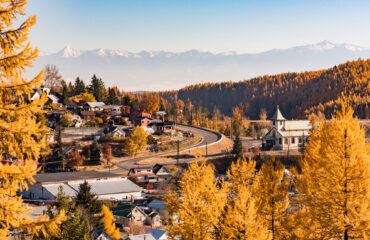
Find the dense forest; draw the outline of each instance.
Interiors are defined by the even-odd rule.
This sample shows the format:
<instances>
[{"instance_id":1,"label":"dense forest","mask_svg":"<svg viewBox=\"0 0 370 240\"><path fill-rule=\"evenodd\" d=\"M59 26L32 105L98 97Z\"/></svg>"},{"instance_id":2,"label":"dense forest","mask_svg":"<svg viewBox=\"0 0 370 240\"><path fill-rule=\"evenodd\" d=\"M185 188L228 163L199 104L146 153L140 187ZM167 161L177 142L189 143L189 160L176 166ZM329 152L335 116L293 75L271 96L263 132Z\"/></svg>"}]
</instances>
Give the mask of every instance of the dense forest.
<instances>
[{"instance_id":1,"label":"dense forest","mask_svg":"<svg viewBox=\"0 0 370 240\"><path fill-rule=\"evenodd\" d=\"M173 99L173 95L177 94L178 98L185 102L189 100L196 106L201 106L207 109L210 113L216 108L220 110L222 114L231 115L232 109L236 106L242 106L247 117L251 119L258 119L262 109L266 110L268 116L270 117L278 104L285 117L297 119L306 117L309 113L316 112L322 112L329 117L337 104L339 99L342 94L348 95L355 110L355 114L361 118L370 118L370 59L367 60L358 60L345 63L326 70L312 71L308 71L300 73L286 73L275 75L268 75L238 82L209 83L192 85L179 90L178 92L162 92L161 94L164 98Z\"/></svg>"}]
</instances>

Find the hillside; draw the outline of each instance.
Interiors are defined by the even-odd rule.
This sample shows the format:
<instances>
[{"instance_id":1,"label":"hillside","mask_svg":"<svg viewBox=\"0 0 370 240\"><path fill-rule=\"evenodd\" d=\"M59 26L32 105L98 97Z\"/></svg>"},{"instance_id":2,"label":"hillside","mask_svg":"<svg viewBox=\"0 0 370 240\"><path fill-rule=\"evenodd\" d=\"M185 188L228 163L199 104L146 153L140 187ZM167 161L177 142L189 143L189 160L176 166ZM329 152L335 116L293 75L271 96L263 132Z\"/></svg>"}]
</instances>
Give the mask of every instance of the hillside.
<instances>
[{"instance_id":1,"label":"hillside","mask_svg":"<svg viewBox=\"0 0 370 240\"><path fill-rule=\"evenodd\" d=\"M301 72L302 73L287 73L275 75L269 75L238 82L209 83L198 84L183 88L178 91L178 97L184 101L188 99L195 105L206 107L210 113L216 107L224 113L229 115L234 106L243 104L246 108L246 116L252 119L257 119L262 108L264 108L270 117L278 104L286 117L291 118L303 118L309 113L319 110L329 116L332 112L334 106L346 87L351 100L355 109L356 115L361 118L370 118L370 59L366 60L358 60L345 63L325 70Z\"/></svg>"}]
</instances>

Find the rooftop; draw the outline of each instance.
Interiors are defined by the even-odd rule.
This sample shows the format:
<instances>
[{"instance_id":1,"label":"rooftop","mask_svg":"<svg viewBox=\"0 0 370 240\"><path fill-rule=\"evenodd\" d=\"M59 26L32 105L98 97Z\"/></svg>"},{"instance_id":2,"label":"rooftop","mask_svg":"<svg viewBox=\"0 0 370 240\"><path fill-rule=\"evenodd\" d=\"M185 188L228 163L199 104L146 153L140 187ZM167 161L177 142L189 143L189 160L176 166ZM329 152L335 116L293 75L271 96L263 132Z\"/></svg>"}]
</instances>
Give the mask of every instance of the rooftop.
<instances>
[{"instance_id":1,"label":"rooftop","mask_svg":"<svg viewBox=\"0 0 370 240\"><path fill-rule=\"evenodd\" d=\"M94 179L99 178L117 177L122 176L117 174L105 172L89 171L83 171L79 172L66 172L48 173L38 174L34 176L35 180L40 183L64 182L78 180Z\"/></svg>"},{"instance_id":2,"label":"rooftop","mask_svg":"<svg viewBox=\"0 0 370 240\"><path fill-rule=\"evenodd\" d=\"M279 109L279 108L278 104L277 107L276 111L272 117L271 120L286 120L282 114Z\"/></svg>"}]
</instances>

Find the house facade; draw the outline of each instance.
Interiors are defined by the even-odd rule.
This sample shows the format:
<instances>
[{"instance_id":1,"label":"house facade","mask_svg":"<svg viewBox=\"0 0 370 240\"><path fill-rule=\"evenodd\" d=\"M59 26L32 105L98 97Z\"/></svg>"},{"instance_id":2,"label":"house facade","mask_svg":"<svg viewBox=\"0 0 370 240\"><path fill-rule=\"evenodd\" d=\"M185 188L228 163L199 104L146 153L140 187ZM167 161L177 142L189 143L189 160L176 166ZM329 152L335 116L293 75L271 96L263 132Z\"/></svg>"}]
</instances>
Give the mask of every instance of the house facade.
<instances>
[{"instance_id":1,"label":"house facade","mask_svg":"<svg viewBox=\"0 0 370 240\"><path fill-rule=\"evenodd\" d=\"M272 118L270 119L272 123L270 129L266 135L262 138L263 144L263 148L266 150L272 149L273 150L290 150L299 149L303 148L308 140L312 127L311 123L307 120L287 120L282 114L277 105L277 109Z\"/></svg>"}]
</instances>

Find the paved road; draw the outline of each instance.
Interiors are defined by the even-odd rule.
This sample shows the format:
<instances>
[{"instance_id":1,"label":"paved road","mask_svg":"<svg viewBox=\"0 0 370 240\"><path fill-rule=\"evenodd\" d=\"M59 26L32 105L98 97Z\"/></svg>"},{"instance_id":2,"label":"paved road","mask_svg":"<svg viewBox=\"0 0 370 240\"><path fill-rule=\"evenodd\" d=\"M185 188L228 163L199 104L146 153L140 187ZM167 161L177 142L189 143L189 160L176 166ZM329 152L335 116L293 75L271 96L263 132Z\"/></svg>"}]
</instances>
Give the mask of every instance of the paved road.
<instances>
[{"instance_id":1,"label":"paved road","mask_svg":"<svg viewBox=\"0 0 370 240\"><path fill-rule=\"evenodd\" d=\"M198 135L202 137L202 139L199 143L194 146L193 145L190 149L194 148L198 148L205 147L208 143L208 145L216 142L221 138L220 134L209 131L199 128L189 126L181 125L177 125L177 129L193 133L194 135ZM118 168L111 171L115 173L119 173L123 171L127 171L131 168L135 166L137 162L143 160L147 159L160 157L165 155L177 153L175 148L173 151L165 152L166 153L161 153L149 156L137 157L120 161L116 162L115 164ZM185 149L181 149L184 150L188 150L189 148Z\"/></svg>"}]
</instances>

